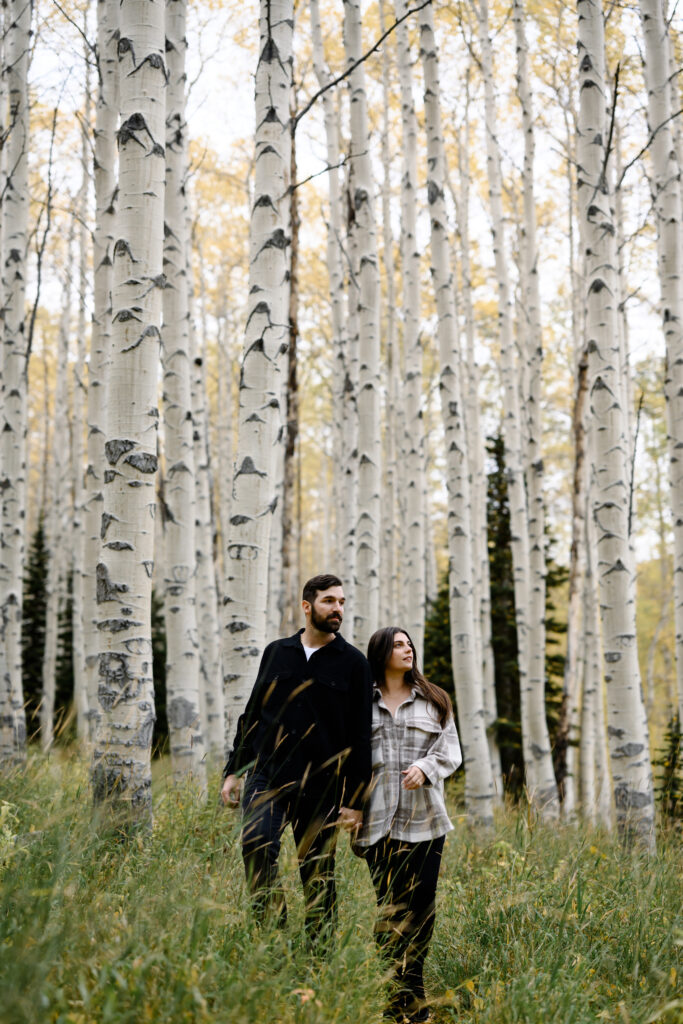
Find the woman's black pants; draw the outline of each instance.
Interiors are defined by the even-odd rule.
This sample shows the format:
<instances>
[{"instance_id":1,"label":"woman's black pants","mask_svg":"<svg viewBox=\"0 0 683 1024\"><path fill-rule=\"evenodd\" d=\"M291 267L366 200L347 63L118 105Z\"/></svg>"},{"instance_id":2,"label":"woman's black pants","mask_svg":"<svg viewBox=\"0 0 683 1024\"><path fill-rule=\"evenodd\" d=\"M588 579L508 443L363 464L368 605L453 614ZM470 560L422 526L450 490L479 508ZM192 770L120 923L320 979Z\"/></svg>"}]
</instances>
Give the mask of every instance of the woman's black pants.
<instances>
[{"instance_id":1,"label":"woman's black pants","mask_svg":"<svg viewBox=\"0 0 683 1024\"><path fill-rule=\"evenodd\" d=\"M412 1012L425 998L423 968L434 928L436 890L444 841L444 836L429 841L410 843L385 837L366 850L365 855L377 897L378 914L375 926L375 936L379 949L396 964L395 977L397 989L392 1002L396 1007Z\"/></svg>"}]
</instances>

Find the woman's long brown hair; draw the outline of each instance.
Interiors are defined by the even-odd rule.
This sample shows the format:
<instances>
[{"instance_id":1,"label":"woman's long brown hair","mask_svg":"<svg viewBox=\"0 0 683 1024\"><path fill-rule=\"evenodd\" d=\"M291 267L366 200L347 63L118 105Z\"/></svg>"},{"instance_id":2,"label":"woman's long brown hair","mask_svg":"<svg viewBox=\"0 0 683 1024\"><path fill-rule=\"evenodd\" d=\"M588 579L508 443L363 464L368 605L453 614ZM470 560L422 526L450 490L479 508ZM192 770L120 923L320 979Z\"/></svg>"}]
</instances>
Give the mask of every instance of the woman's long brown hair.
<instances>
[{"instance_id":1,"label":"woman's long brown hair","mask_svg":"<svg viewBox=\"0 0 683 1024\"><path fill-rule=\"evenodd\" d=\"M385 681L385 671L393 651L394 637L400 633L406 635L413 654L413 663L411 669L405 672L404 678L408 685L415 686L421 696L437 709L440 723L443 727L453 712L450 697L442 688L428 681L418 669L415 647L407 631L401 627L386 627L377 631L371 636L368 646L367 656L374 681L381 686Z\"/></svg>"}]
</instances>

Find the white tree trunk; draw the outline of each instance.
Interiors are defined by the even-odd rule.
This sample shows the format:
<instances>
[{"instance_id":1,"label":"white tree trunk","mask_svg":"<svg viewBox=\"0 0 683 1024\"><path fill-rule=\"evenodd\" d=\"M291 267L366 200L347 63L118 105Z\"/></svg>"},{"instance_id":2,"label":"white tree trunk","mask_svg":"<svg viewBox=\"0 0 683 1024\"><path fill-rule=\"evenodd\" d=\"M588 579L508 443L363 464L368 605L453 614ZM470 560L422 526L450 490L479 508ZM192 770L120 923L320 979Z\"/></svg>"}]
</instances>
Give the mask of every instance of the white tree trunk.
<instances>
[{"instance_id":1,"label":"white tree trunk","mask_svg":"<svg viewBox=\"0 0 683 1024\"><path fill-rule=\"evenodd\" d=\"M667 377L665 385L668 423L671 497L674 528L674 594L676 649L676 667L679 720L683 722L683 459L680 454L683 449L683 243L681 169L678 161L671 117L678 112L680 104L672 109L669 75L669 39L663 0L639 0L645 46L645 77L648 99L648 129L654 135L650 147L653 168L654 206L656 212L658 265L661 294L661 309L666 347Z\"/></svg>"},{"instance_id":2,"label":"white tree trunk","mask_svg":"<svg viewBox=\"0 0 683 1024\"><path fill-rule=\"evenodd\" d=\"M85 377L87 344L86 322L90 234L88 230L89 214L88 205L90 181L90 121L91 117L90 64L86 58L85 103L85 122L81 130L81 185L78 198L78 248L79 252L78 291L78 314L76 334L76 357L73 378L72 474L74 482L74 515L72 615L74 684L74 700L76 712L78 738L81 743L88 740L88 700L85 649L85 625L86 611L84 603L85 579L87 568L85 560L86 530L85 430L87 386ZM83 28L87 36L87 18Z\"/></svg>"},{"instance_id":3,"label":"white tree trunk","mask_svg":"<svg viewBox=\"0 0 683 1024\"><path fill-rule=\"evenodd\" d=\"M199 682L200 661L196 611L195 504L195 476L191 381L191 352L190 348L187 207L185 195L187 170L187 128L185 113L186 0L167 0L165 25L168 84L166 92L166 174L165 191L163 323L162 334L164 432L166 463L165 497L166 507L164 581L164 614L166 633L166 703L172 764L175 780L190 778L204 792L206 788L205 744L200 713Z\"/></svg>"},{"instance_id":4,"label":"white tree trunk","mask_svg":"<svg viewBox=\"0 0 683 1024\"><path fill-rule=\"evenodd\" d=\"M194 454L196 493L195 543L196 547L196 600L200 666L200 689L206 725L206 746L211 756L219 762L225 755L225 721L216 571L213 555L213 538L214 528L211 500L211 467L209 445L209 422L206 383L206 337L203 331L200 338L193 330L194 367L192 395L194 430Z\"/></svg>"},{"instance_id":5,"label":"white tree trunk","mask_svg":"<svg viewBox=\"0 0 683 1024\"><path fill-rule=\"evenodd\" d=\"M379 309L379 272L373 199L374 183L369 152L369 136L364 66L361 62L349 75L351 140L350 153L353 164L353 190L351 196L353 218L351 230L355 252L352 270L358 282L359 368L357 401L358 413L358 502L355 533L356 547L354 613L354 641L364 650L371 634L377 628L379 609L379 562L381 511L380 354ZM344 44L347 67L362 57L360 0L344 0Z\"/></svg>"},{"instance_id":6,"label":"white tree trunk","mask_svg":"<svg viewBox=\"0 0 683 1024\"><path fill-rule=\"evenodd\" d=\"M407 23L403 21L396 29L401 106L402 142L401 215L401 245L403 341L405 363L402 408L404 426L401 480L405 480L405 538L401 553L402 594L406 597L406 625L415 644L420 664L422 657L426 596L426 563L424 499L426 487L425 474L425 449L423 411L423 349L420 328L420 250L417 234L418 171L417 167L418 129L413 93L412 60ZM407 8L405 0L397 0L395 7L397 20L404 16Z\"/></svg>"},{"instance_id":7,"label":"white tree trunk","mask_svg":"<svg viewBox=\"0 0 683 1024\"><path fill-rule=\"evenodd\" d=\"M98 0L97 46L99 90L97 95L94 147L95 223L93 238L93 256L94 278L92 331L88 373L87 420L87 467L85 475L85 570L83 590L84 622L84 639L89 737L94 742L101 713L97 692L100 635L98 630L96 568L100 550L100 534L103 505L103 475L105 471L106 407L107 378L111 361L112 325L112 276L117 188L117 160L116 137L119 102L117 45L119 4L112 0Z\"/></svg>"},{"instance_id":8,"label":"white tree trunk","mask_svg":"<svg viewBox=\"0 0 683 1024\"><path fill-rule=\"evenodd\" d=\"M439 385L447 455L449 568L449 592L452 662L465 768L465 794L468 811L475 818L487 824L493 821L494 787L484 721L481 667L476 664L472 551L471 505L461 387L461 360L458 341L453 279L450 264L448 225L444 192L445 182L445 156L441 122L438 60L431 5L419 12L420 50L424 70L428 176L427 189L430 215L432 271L437 306L440 371Z\"/></svg>"},{"instance_id":9,"label":"white tree trunk","mask_svg":"<svg viewBox=\"0 0 683 1024\"><path fill-rule=\"evenodd\" d=\"M424 623L418 623L418 632L399 612L399 594L404 594L408 583L403 578L405 532L401 520L403 478L398 466L399 440L399 419L403 423L403 408L399 417L399 363L400 359L396 304L394 241L391 219L390 70L388 45L382 48L382 119L381 146L383 177L382 184L382 225L383 247L382 257L386 292L385 315L385 343L384 362L386 369L383 445L384 476L381 504L382 530L380 566L380 616L382 622L400 622L406 624L416 648L418 663L422 661ZM386 30L383 1L379 2L380 34ZM413 590L410 596L413 601L419 602L419 593ZM412 483L407 477L406 484L409 489ZM412 557L407 550L406 561ZM400 545L397 551L397 537Z\"/></svg>"},{"instance_id":10,"label":"white tree trunk","mask_svg":"<svg viewBox=\"0 0 683 1024\"><path fill-rule=\"evenodd\" d=\"M2 340L0 408L4 424L0 437L0 489L2 497L0 528L0 741L0 763L11 764L25 758L26 734L21 671L22 576L25 540L26 438L27 406L26 384L28 359L25 302L27 267L29 194L28 183L29 110L27 77L30 49L31 5L21 0L8 0L4 13L4 74L7 80L8 107L7 134L3 148L5 164L0 234L2 241Z\"/></svg>"},{"instance_id":11,"label":"white tree trunk","mask_svg":"<svg viewBox=\"0 0 683 1024\"><path fill-rule=\"evenodd\" d=\"M268 561L275 490L275 455L281 424L281 361L288 341L287 229L291 146L290 123L290 99L292 71L293 0L260 0L260 52L255 81L256 121L255 193L250 230L249 304L240 385L239 433L226 561L224 671L229 738L252 689L266 636Z\"/></svg>"},{"instance_id":12,"label":"white tree trunk","mask_svg":"<svg viewBox=\"0 0 683 1024\"><path fill-rule=\"evenodd\" d=\"M326 249L326 261L329 279L332 338L331 363L332 410L333 507L335 511L334 528L330 535L332 539L332 564L340 566L347 589L352 577L353 567L347 563L347 547L343 540L349 516L347 491L344 484L345 448L344 424L345 386L347 375L347 330L344 303L344 286L345 274L342 253L343 224L342 215L342 198L338 165L340 161L339 118L335 100L335 90L329 89L322 96L328 174L329 216L327 222ZM313 50L313 65L319 87L323 88L329 84L331 77L325 63L318 0L310 0L311 31Z\"/></svg>"},{"instance_id":13,"label":"white tree trunk","mask_svg":"<svg viewBox=\"0 0 683 1024\"><path fill-rule=\"evenodd\" d=\"M498 307L500 331L502 381L504 402L504 435L506 468L510 509L521 706L522 733L527 792L531 801L548 821L559 814L559 800L554 774L545 711L544 677L530 671L530 652L531 596L529 522L524 474L523 437L518 388L519 370L515 364L513 329L511 311L511 292L508 273L502 199L502 178L497 133L491 46L488 30L488 1L483 0L478 4L474 3L477 15L485 93L487 164L492 223L493 245L498 285Z\"/></svg>"},{"instance_id":14,"label":"white tree trunk","mask_svg":"<svg viewBox=\"0 0 683 1024\"><path fill-rule=\"evenodd\" d=\"M545 618L546 614L545 513L543 490L543 462L541 450L541 377L543 353L536 230L536 208L534 174L535 143L532 98L527 67L528 50L526 36L523 0L513 0L513 12L517 49L517 84L522 113L522 125L524 137L523 192L523 215L521 247L523 320L520 340L527 369L528 386L525 396L527 439L525 450L525 472L527 491L530 584L529 597L529 697L534 717L545 716ZM551 787L554 779L552 760L545 757L543 765L542 783Z\"/></svg>"},{"instance_id":15,"label":"white tree trunk","mask_svg":"<svg viewBox=\"0 0 683 1024\"><path fill-rule=\"evenodd\" d=\"M502 767L494 724L498 718L495 688L495 669L491 631L491 607L487 517L487 478L485 468L485 439L480 416L479 389L480 375L475 356L475 321L472 294L469 221L470 207L470 188L469 157L470 150L469 85L468 80L464 144L458 146L459 173L461 186L459 200L456 204L461 257L462 292L467 354L467 377L466 416L467 450L470 467L473 535L473 564L478 658L482 668L482 690L488 746L496 798L502 801L503 791Z\"/></svg>"},{"instance_id":16,"label":"white tree trunk","mask_svg":"<svg viewBox=\"0 0 683 1024\"><path fill-rule=\"evenodd\" d=\"M607 131L604 64L604 30L601 4L593 0L579 0L579 71L580 93L578 151L578 190L586 253L586 332L589 362L590 426L596 478L592 511L596 529L599 560L596 569L599 582L607 700L607 718L617 823L623 835L634 831L646 845L654 845L654 806L648 734L637 655L635 619L635 581L628 532L629 479L627 421L624 407L626 391L620 368L615 246L607 182L605 174Z\"/></svg>"},{"instance_id":17,"label":"white tree trunk","mask_svg":"<svg viewBox=\"0 0 683 1024\"><path fill-rule=\"evenodd\" d=\"M68 241L68 249L62 292L63 303L60 318L55 366L55 383L54 408L48 460L48 507L45 520L45 532L48 561L46 584L45 644L42 668L42 693L40 707L41 748L45 751L49 750L54 741L54 719L59 618L65 603L66 577L69 570L68 558L73 526L71 517L69 485L71 477L69 462L69 387L68 382L72 303L72 283L74 275L74 240L75 222L72 218Z\"/></svg>"},{"instance_id":18,"label":"white tree trunk","mask_svg":"<svg viewBox=\"0 0 683 1024\"><path fill-rule=\"evenodd\" d=\"M166 72L165 64L164 6L161 0L123 0L119 9L120 126L119 133L119 212L113 256L112 356L107 389L107 429L105 446L104 505L100 533L102 544L97 570L97 599L100 640L98 663L98 697L101 716L93 752L92 781L95 800L110 798L118 809L145 824L151 815L151 742L155 715L152 672L151 599L154 552L155 482L157 468L158 382L163 249L165 106Z\"/></svg>"}]
</instances>

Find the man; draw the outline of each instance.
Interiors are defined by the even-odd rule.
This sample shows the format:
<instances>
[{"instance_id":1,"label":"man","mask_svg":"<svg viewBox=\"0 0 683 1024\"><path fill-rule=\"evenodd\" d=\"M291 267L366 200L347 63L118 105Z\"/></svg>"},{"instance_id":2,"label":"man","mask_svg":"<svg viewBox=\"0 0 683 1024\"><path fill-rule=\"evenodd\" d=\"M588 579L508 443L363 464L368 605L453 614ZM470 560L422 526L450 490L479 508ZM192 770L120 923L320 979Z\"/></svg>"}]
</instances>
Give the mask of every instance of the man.
<instances>
[{"instance_id":1,"label":"man","mask_svg":"<svg viewBox=\"0 0 683 1024\"><path fill-rule=\"evenodd\" d=\"M287 918L283 894L278 882L278 860L282 833L287 823L292 824L306 906L306 930L313 945L330 938L336 916L334 862L337 825L355 833L362 823L362 807L371 773L370 743L372 686L367 659L340 635L345 600L341 581L332 574L314 576L304 585L302 605L307 625L293 636L270 643L264 651L254 689L238 724L233 748L225 768L221 794L224 804L235 805L239 801L242 774L248 769L243 802L242 852L256 917L262 921L268 909L279 912L281 924Z\"/></svg>"}]
</instances>

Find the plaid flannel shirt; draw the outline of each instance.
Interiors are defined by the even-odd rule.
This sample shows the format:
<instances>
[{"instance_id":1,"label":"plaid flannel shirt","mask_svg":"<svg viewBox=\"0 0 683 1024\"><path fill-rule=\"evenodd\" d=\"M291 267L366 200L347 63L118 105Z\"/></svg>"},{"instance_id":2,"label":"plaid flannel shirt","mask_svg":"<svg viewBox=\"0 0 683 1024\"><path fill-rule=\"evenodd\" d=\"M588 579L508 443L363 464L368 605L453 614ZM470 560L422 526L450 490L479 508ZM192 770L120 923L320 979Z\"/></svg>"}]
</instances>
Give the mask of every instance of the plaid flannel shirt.
<instances>
[{"instance_id":1,"label":"plaid flannel shirt","mask_svg":"<svg viewBox=\"0 0 683 1024\"><path fill-rule=\"evenodd\" d=\"M413 688L411 696L398 707L394 717L384 703L379 688L375 687L373 695L372 726L372 764L373 774L370 797L365 809L363 825L353 845L368 847L386 836L408 842L419 842L440 837L453 828L445 808L443 780L457 769L463 760L454 720L451 716L445 726L441 725L435 708ZM426 784L414 790L403 789L401 771L416 764L426 776Z\"/></svg>"}]
</instances>

